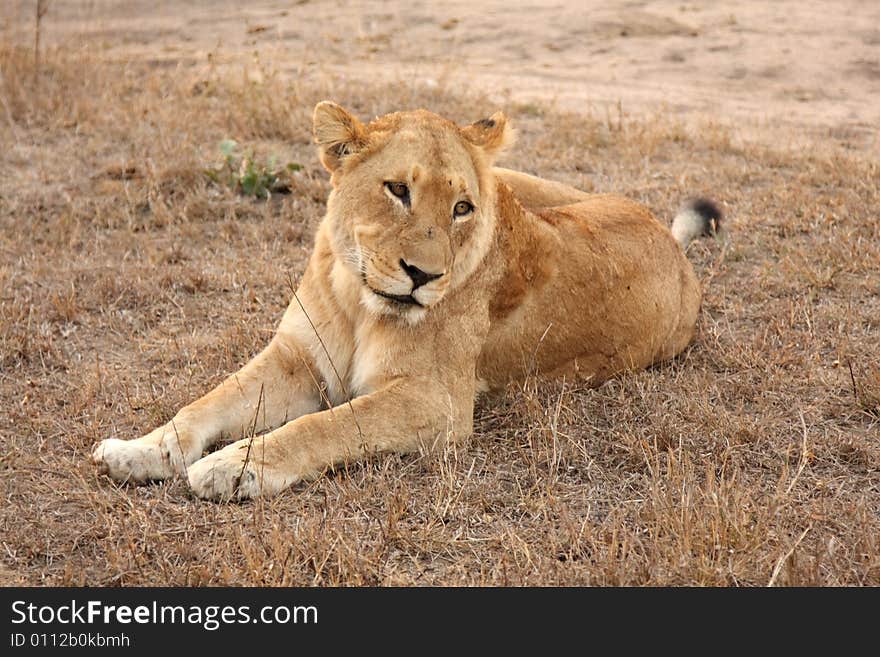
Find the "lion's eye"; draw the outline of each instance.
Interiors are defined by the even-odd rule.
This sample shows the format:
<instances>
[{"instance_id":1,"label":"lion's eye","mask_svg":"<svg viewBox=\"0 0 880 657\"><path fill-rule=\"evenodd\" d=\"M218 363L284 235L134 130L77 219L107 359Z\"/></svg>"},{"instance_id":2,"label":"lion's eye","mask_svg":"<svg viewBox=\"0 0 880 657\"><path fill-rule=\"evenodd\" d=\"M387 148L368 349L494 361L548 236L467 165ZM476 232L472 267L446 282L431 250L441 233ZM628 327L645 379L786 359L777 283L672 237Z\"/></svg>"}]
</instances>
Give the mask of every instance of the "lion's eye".
<instances>
[{"instance_id":1,"label":"lion's eye","mask_svg":"<svg viewBox=\"0 0 880 657\"><path fill-rule=\"evenodd\" d=\"M454 217L459 217L464 216L470 213L474 210L474 206L470 202L466 201L459 201L454 207Z\"/></svg>"},{"instance_id":2,"label":"lion's eye","mask_svg":"<svg viewBox=\"0 0 880 657\"><path fill-rule=\"evenodd\" d=\"M401 200L404 204L409 205L410 197L408 186L404 183L398 182L385 182L385 186L392 195Z\"/></svg>"}]
</instances>

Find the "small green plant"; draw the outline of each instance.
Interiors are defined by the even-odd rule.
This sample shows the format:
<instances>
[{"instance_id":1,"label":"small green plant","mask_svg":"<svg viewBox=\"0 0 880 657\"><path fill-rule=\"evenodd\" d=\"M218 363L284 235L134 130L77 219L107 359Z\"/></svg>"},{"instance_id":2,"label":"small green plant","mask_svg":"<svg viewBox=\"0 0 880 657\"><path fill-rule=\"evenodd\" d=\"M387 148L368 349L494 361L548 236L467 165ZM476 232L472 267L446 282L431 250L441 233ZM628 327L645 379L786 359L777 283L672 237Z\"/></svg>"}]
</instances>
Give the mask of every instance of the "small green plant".
<instances>
[{"instance_id":1,"label":"small green plant","mask_svg":"<svg viewBox=\"0 0 880 657\"><path fill-rule=\"evenodd\" d=\"M270 156L265 163L257 161L252 151L243 151L234 140L228 139L220 142L219 149L223 159L221 163L204 170L204 174L214 183L225 186L242 194L260 199L268 199L272 193L290 194L290 178L293 173L302 169L302 165L292 162L279 167L274 156Z\"/></svg>"}]
</instances>

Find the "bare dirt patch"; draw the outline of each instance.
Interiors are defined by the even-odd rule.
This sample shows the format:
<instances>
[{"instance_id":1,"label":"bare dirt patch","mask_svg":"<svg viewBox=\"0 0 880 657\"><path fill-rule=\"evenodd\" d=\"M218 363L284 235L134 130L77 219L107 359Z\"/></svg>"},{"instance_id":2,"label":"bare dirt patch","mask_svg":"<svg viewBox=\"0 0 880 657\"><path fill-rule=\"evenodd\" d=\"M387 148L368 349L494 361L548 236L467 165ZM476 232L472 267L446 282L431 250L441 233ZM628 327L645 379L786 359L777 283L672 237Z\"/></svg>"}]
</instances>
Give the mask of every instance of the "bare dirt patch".
<instances>
[{"instance_id":1,"label":"bare dirt patch","mask_svg":"<svg viewBox=\"0 0 880 657\"><path fill-rule=\"evenodd\" d=\"M827 139L880 156L880 79L876 73L880 54L880 5L851 0L830 5L817 1L674 3L658 0L618 3L594 0L519 3L500 0L401 3L358 0L343 3L320 0L242 3L229 0L164 1L94 0L87 3L52 3L43 23L44 44L94 48L110 59L148 61L156 65L205 64L210 54L215 67L257 54L286 76L313 80L328 76L420 85L439 84L458 93L486 92L494 102L550 103L561 109L603 115L621 105L625 112L641 116L659 111L676 115L690 126L710 120L735 128L735 135L787 147ZM32 0L8 0L8 34L26 42L32 37Z\"/></svg>"}]
</instances>

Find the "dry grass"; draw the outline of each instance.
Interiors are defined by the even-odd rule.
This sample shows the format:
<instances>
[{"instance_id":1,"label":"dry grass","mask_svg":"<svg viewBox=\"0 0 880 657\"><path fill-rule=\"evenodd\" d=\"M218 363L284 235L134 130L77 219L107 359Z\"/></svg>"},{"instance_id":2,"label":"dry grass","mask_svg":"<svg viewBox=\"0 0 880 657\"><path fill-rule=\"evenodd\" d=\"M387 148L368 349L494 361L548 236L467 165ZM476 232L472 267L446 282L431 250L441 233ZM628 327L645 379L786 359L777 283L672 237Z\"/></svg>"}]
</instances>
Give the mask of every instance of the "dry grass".
<instances>
[{"instance_id":1,"label":"dry grass","mask_svg":"<svg viewBox=\"0 0 880 657\"><path fill-rule=\"evenodd\" d=\"M329 186L310 145L309 114L316 101L330 96L366 116L419 105L467 122L495 110L484 98L408 86L373 87L338 81L282 80L257 62L215 72L101 61L81 52L47 51L35 77L29 48L0 51L0 443L0 537L3 580L28 584L157 585L589 584L606 585L880 585L880 371L876 355L880 334L880 171L877 163L843 151L786 152L739 142L714 125L688 131L665 115L649 120L568 115L535 105L506 107L520 129L519 145L503 164L599 191L618 191L641 200L666 219L686 195L709 192L728 209L728 240L696 245L691 254L706 293L695 345L676 361L610 382L596 390L528 382L480 405L474 439L440 454L384 458L328 476L269 501L224 506L192 499L181 481L140 488L115 485L96 474L86 455L96 440L111 435L136 437L212 386L266 343L288 300L287 273L301 274ZM200 171L218 158L217 143L224 137L304 165L290 194L259 203L209 185Z\"/></svg>"}]
</instances>

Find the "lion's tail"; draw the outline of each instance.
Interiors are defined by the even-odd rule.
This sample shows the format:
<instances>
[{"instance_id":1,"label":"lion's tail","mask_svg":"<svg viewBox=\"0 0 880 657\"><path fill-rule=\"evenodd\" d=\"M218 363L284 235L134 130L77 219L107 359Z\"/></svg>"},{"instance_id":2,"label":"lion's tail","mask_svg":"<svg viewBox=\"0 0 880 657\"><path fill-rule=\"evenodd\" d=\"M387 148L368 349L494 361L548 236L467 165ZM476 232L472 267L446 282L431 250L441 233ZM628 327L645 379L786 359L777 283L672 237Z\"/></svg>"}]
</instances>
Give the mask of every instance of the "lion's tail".
<instances>
[{"instance_id":1,"label":"lion's tail","mask_svg":"<svg viewBox=\"0 0 880 657\"><path fill-rule=\"evenodd\" d=\"M717 204L707 198L697 198L689 201L678 211L672 223L671 232L684 249L692 240L704 236L714 236L719 229L722 218L722 214Z\"/></svg>"}]
</instances>

